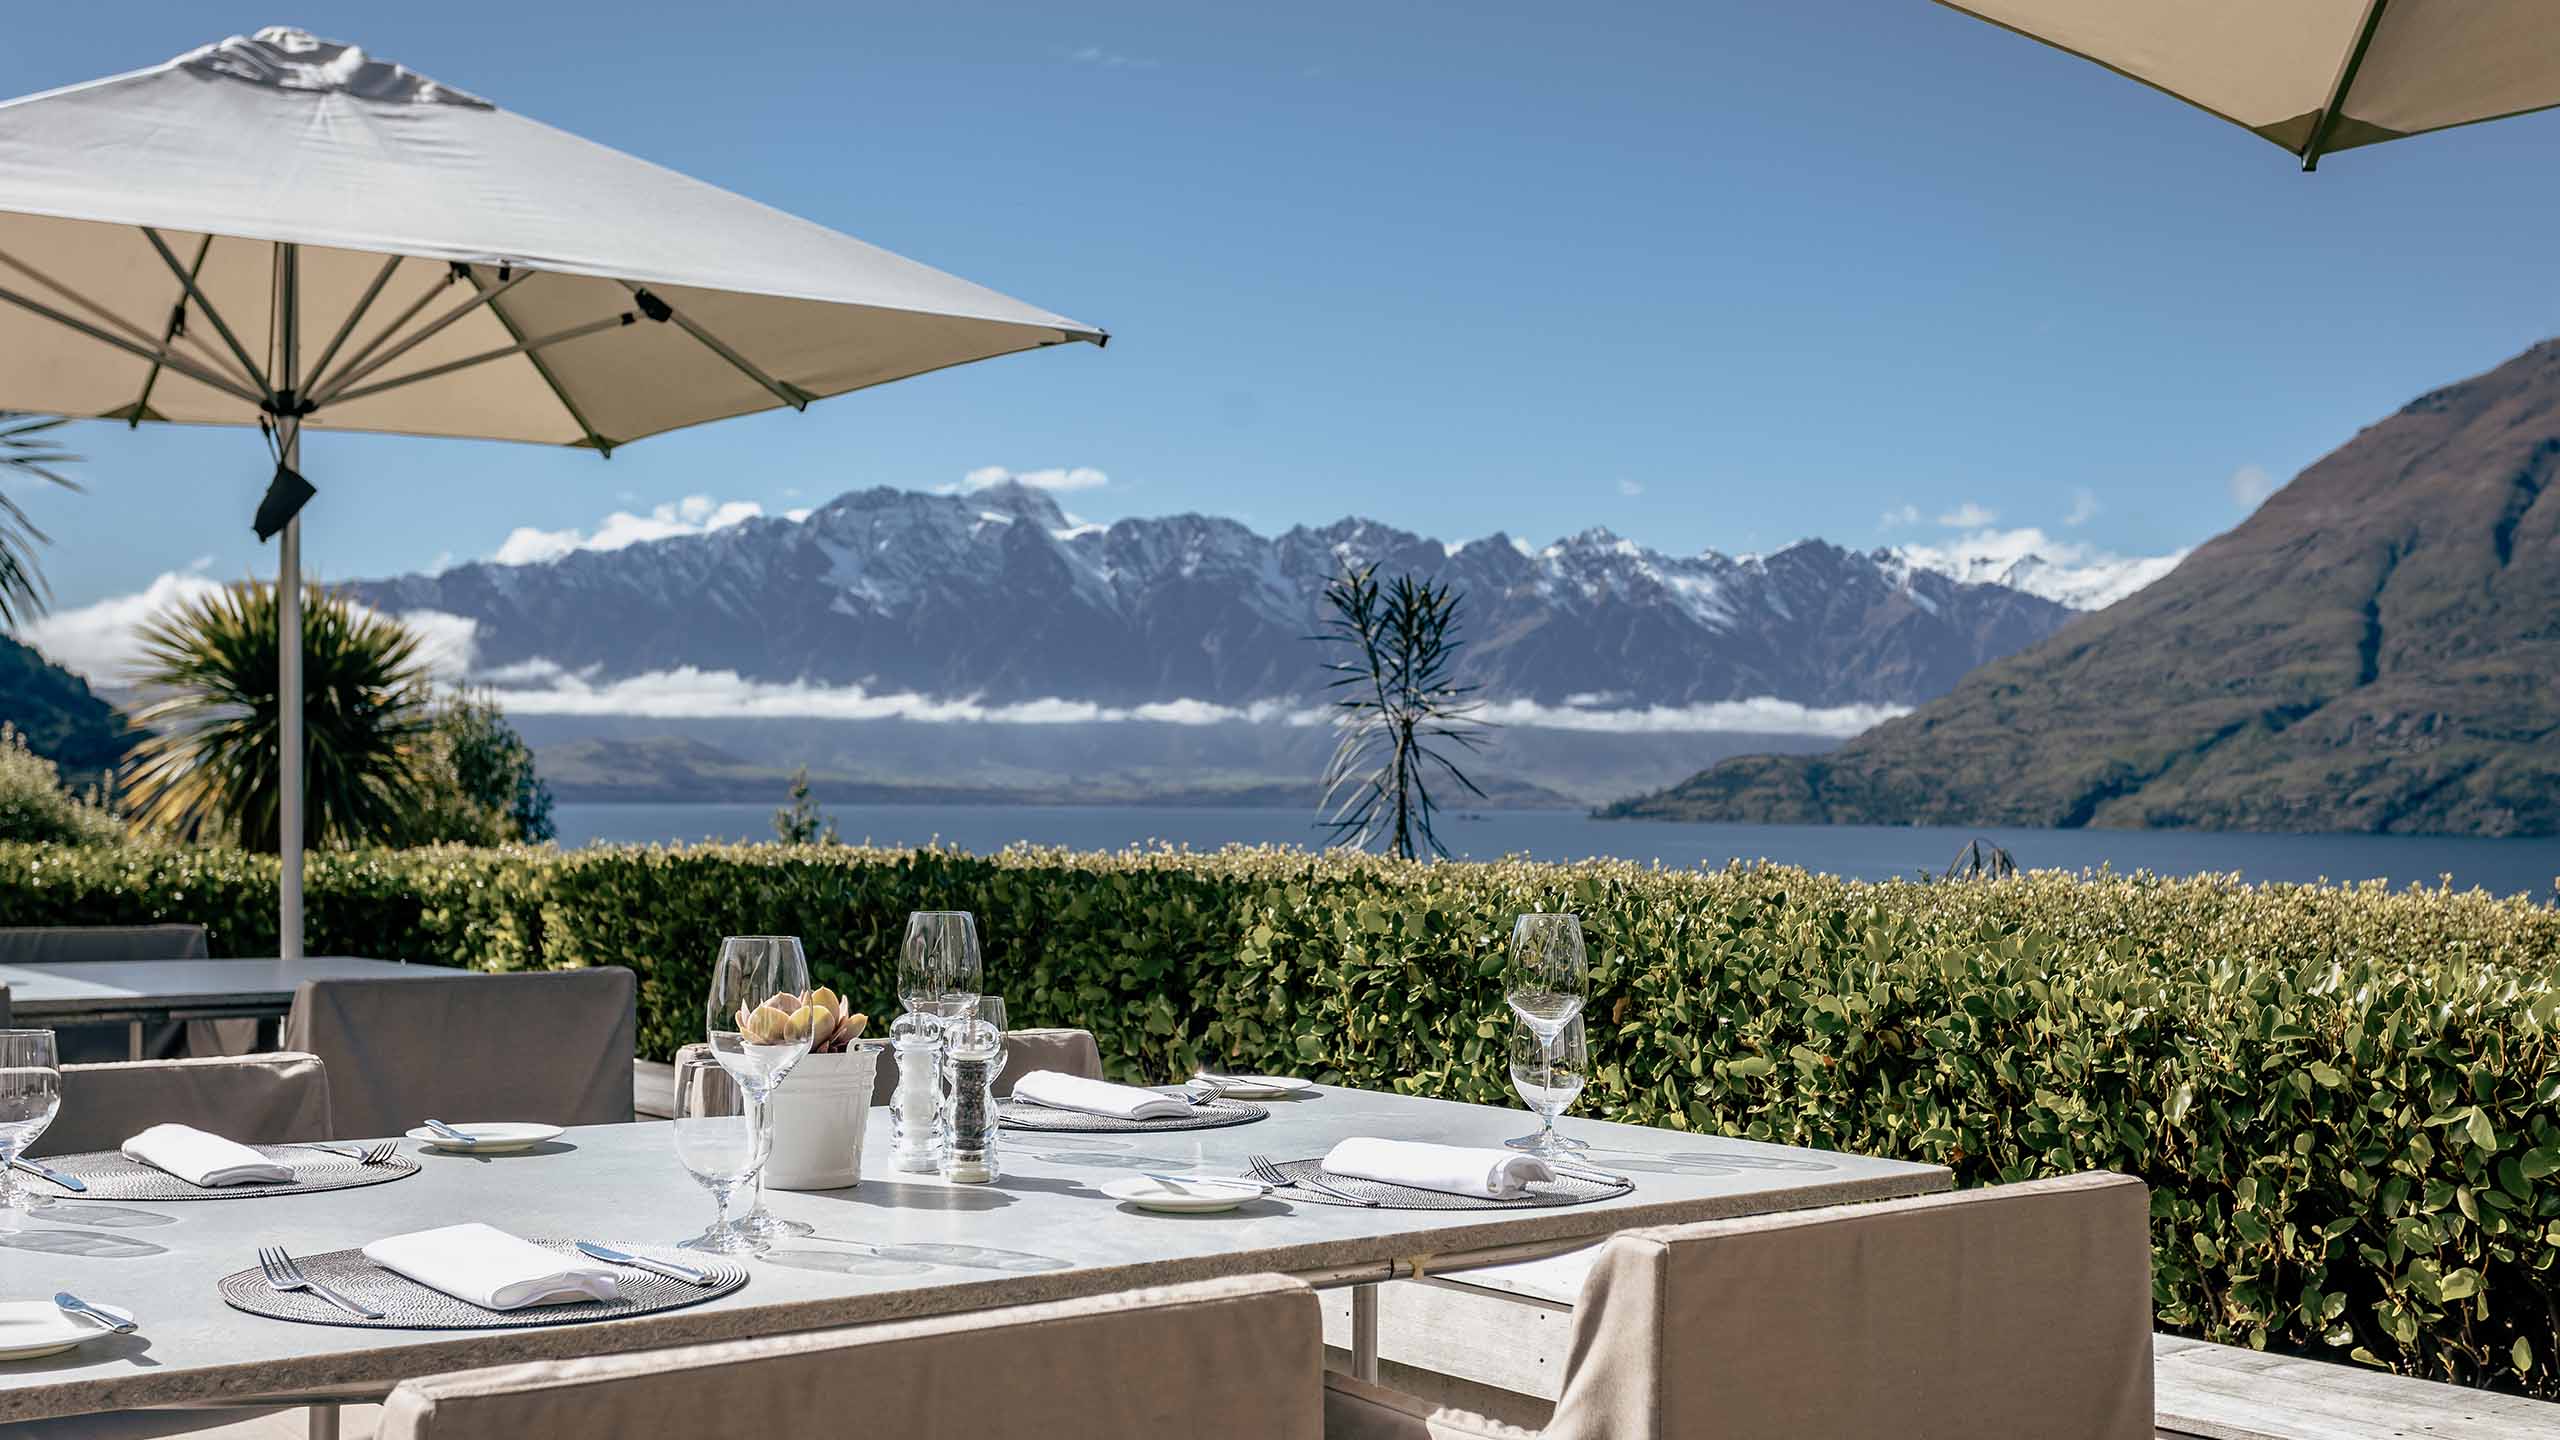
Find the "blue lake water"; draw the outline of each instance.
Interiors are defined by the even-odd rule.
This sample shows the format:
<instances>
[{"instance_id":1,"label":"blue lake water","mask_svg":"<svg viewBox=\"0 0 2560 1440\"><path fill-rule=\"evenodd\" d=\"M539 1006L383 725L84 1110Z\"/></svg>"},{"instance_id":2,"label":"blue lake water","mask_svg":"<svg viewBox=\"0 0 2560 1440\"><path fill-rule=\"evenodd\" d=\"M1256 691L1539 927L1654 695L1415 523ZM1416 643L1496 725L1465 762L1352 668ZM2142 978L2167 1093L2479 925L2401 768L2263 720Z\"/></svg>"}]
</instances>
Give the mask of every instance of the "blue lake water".
<instances>
[{"instance_id":1,"label":"blue lake water","mask_svg":"<svg viewBox=\"0 0 2560 1440\"><path fill-rule=\"evenodd\" d=\"M1854 878L1882 879L1942 870L1978 834L2007 849L2022 868L2147 870L2173 875L2236 871L2251 881L2357 881L2381 877L2398 886L2452 878L2457 887L2551 899L2560 869L2560 839L2522 840L2400 836L1708 824L1596 820L1578 812L1501 811L1445 823L1441 837L1455 854L1484 860L1518 853L1546 861L1612 857L1684 867L1760 858ZM1325 839L1306 812L1274 809L1086 806L1051 807L879 804L826 807L844 839L890 845L939 842L982 853L1019 841L1109 850L1156 840L1203 850L1233 843L1317 846ZM561 804L554 810L561 844L773 839L770 804Z\"/></svg>"}]
</instances>

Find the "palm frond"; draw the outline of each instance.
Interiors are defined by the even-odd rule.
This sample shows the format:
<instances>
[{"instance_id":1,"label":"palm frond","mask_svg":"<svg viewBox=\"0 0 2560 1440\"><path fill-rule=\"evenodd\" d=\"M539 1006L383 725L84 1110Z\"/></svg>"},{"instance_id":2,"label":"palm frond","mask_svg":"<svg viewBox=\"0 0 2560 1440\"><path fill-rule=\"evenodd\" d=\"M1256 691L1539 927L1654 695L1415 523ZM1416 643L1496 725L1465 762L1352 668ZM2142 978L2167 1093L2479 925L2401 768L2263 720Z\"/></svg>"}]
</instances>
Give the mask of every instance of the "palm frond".
<instances>
[{"instance_id":1,"label":"palm frond","mask_svg":"<svg viewBox=\"0 0 2560 1440\"><path fill-rule=\"evenodd\" d=\"M44 612L52 594L37 561L36 546L51 542L12 497L0 489L0 626L13 627ZM58 469L81 458L59 448L50 439L38 438L66 422L60 416L29 416L0 411L0 482L19 476L35 477L76 492L81 488Z\"/></svg>"}]
</instances>

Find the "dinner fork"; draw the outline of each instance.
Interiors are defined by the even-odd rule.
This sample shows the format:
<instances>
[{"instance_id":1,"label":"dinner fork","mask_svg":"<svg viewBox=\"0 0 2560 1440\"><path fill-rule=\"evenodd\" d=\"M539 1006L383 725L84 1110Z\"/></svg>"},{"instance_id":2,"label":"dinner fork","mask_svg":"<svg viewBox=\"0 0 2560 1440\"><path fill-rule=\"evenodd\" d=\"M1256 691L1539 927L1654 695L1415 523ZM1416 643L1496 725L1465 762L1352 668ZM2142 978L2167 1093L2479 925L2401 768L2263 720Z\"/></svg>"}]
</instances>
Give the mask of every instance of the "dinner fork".
<instances>
[{"instance_id":1,"label":"dinner fork","mask_svg":"<svg viewBox=\"0 0 2560 1440\"><path fill-rule=\"evenodd\" d=\"M359 1304L320 1282L307 1279L291 1255L281 1247L267 1246L258 1250L261 1271L270 1287L279 1292L306 1291L330 1302L348 1313L362 1318L378 1320L385 1318L384 1313Z\"/></svg>"},{"instance_id":2,"label":"dinner fork","mask_svg":"<svg viewBox=\"0 0 2560 1440\"><path fill-rule=\"evenodd\" d=\"M298 1148L312 1148L353 1160L368 1166L387 1165L398 1153L397 1141L382 1141L362 1148L326 1142L290 1142Z\"/></svg>"},{"instance_id":3,"label":"dinner fork","mask_svg":"<svg viewBox=\"0 0 2560 1440\"><path fill-rule=\"evenodd\" d=\"M1345 1201L1377 1209L1382 1202L1350 1193L1314 1179L1295 1177L1282 1170L1266 1156L1256 1154L1249 1157L1248 1164L1257 1178L1274 1187L1295 1187L1312 1189Z\"/></svg>"}]
</instances>

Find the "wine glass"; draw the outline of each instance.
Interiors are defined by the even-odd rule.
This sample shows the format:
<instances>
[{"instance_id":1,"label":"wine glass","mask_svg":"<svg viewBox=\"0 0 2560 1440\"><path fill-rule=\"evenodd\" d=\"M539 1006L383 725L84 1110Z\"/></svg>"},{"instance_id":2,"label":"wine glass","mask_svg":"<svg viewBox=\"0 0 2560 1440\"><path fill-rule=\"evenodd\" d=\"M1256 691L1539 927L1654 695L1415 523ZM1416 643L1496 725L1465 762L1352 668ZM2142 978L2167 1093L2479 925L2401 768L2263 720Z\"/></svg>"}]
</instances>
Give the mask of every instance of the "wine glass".
<instances>
[{"instance_id":1,"label":"wine glass","mask_svg":"<svg viewBox=\"0 0 2560 1440\"><path fill-rule=\"evenodd\" d=\"M1561 913L1525 913L1516 918L1506 976L1506 1001L1518 1021L1533 1033L1549 1061L1562 1031L1578 1017L1585 1000L1588 974L1582 935L1577 915Z\"/></svg>"},{"instance_id":2,"label":"wine glass","mask_svg":"<svg viewBox=\"0 0 2560 1440\"><path fill-rule=\"evenodd\" d=\"M1508 1045L1510 1075L1516 1091L1543 1122L1538 1132L1504 1142L1508 1147L1550 1157L1589 1147L1587 1143L1562 1136L1555 1129L1555 1120L1569 1109L1588 1079L1589 1061L1584 1021L1578 1014L1550 1041L1524 1021L1514 1021Z\"/></svg>"},{"instance_id":3,"label":"wine glass","mask_svg":"<svg viewBox=\"0 0 2560 1440\"><path fill-rule=\"evenodd\" d=\"M0 1211L39 1209L46 1202L19 1189L14 1180L15 1161L47 1130L60 1105L60 1076L54 1034L50 1029L0 1030Z\"/></svg>"},{"instance_id":4,"label":"wine glass","mask_svg":"<svg viewBox=\"0 0 2560 1440\"><path fill-rule=\"evenodd\" d=\"M974 917L969 912L943 911L911 913L902 950L899 971L900 999L908 1009L950 1021L960 1019L975 1004L982 986L982 961Z\"/></svg>"},{"instance_id":5,"label":"wine glass","mask_svg":"<svg viewBox=\"0 0 2560 1440\"><path fill-rule=\"evenodd\" d=\"M782 935L725 938L715 965L707 1005L707 1035L714 1058L744 1092L747 1116L757 1132L759 1146L769 1149L771 1142L770 1096L814 1043L814 1014L803 1005L811 983L799 939ZM735 1223L744 1234L763 1241L812 1233L812 1227L773 1216L761 1203L761 1162L747 1174L756 1191L753 1203Z\"/></svg>"},{"instance_id":6,"label":"wine glass","mask_svg":"<svg viewBox=\"0 0 2560 1440\"><path fill-rule=\"evenodd\" d=\"M751 1234L730 1218L733 1199L759 1175L769 1152L769 1138L758 1128L747 1092L719 1060L693 1052L677 1058L671 1129L679 1159L698 1182L711 1191L717 1207L713 1221L701 1234L680 1242L683 1247L727 1254L764 1252L769 1242Z\"/></svg>"}]
</instances>

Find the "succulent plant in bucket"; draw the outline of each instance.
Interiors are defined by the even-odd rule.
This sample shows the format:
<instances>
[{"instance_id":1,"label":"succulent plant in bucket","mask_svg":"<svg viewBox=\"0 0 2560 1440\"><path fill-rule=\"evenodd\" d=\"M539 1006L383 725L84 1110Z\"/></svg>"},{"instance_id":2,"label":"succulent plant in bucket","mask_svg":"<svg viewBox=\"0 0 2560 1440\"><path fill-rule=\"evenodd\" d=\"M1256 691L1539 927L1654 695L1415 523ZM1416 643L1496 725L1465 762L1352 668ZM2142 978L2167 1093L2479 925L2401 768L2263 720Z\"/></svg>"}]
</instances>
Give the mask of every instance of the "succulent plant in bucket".
<instances>
[{"instance_id":1,"label":"succulent plant in bucket","mask_svg":"<svg viewBox=\"0 0 2560 1440\"><path fill-rule=\"evenodd\" d=\"M823 985L803 996L780 991L750 1010L742 1006L738 1016L741 1036L749 1044L789 1044L808 1036L811 1054L844 1052L867 1028L867 1014L850 1011L842 996Z\"/></svg>"}]
</instances>

